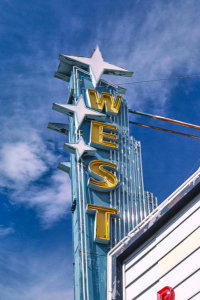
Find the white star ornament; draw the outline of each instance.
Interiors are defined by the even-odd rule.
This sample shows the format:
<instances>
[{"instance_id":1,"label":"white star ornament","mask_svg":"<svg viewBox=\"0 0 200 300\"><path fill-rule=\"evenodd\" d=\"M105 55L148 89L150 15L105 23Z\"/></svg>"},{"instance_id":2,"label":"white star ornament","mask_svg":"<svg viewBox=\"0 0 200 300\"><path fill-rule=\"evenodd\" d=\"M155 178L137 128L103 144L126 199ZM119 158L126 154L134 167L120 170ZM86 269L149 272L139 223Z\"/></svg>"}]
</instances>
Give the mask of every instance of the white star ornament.
<instances>
[{"instance_id":1,"label":"white star ornament","mask_svg":"<svg viewBox=\"0 0 200 300\"><path fill-rule=\"evenodd\" d=\"M75 124L77 129L79 129L84 119L86 118L94 120L105 120L106 116L107 115L98 112L92 109L87 108L86 106L83 98L82 95L81 95L78 100L78 101L75 105L69 104L61 104L53 103L53 110L55 110L64 114L71 116L75 116Z\"/></svg>"},{"instance_id":2,"label":"white star ornament","mask_svg":"<svg viewBox=\"0 0 200 300\"><path fill-rule=\"evenodd\" d=\"M63 149L70 152L74 154L76 154L77 161L79 161L83 155L88 156L94 156L96 152L96 149L90 146L86 145L82 137L81 137L78 142L79 143L65 143Z\"/></svg>"},{"instance_id":3,"label":"white star ornament","mask_svg":"<svg viewBox=\"0 0 200 300\"><path fill-rule=\"evenodd\" d=\"M92 76L92 81L95 89L103 73L104 74L109 74L130 77L133 75L133 72L127 70L109 63L105 62L100 51L98 45L92 54L90 58L84 57L60 54L60 60L61 62L59 67L58 72L56 72L55 76L62 79L63 76L69 78L70 76L70 72L73 66L75 66L88 70Z\"/></svg>"}]
</instances>

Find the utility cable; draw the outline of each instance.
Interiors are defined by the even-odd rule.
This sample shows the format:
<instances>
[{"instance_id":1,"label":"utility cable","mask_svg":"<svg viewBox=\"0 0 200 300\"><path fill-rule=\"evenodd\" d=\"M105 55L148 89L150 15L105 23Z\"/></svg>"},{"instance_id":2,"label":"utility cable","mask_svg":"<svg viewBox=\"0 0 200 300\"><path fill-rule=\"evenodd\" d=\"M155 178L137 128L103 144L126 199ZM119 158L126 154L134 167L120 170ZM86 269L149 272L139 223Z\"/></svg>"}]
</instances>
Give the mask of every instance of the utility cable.
<instances>
[{"instance_id":1,"label":"utility cable","mask_svg":"<svg viewBox=\"0 0 200 300\"><path fill-rule=\"evenodd\" d=\"M177 120L164 117L150 114L137 111L130 109L129 108L129 113L131 113L147 117L159 120L164 121L175 124L185 126L190 128L199 129L200 129L200 126L198 125L193 124L180 121Z\"/></svg>"},{"instance_id":2,"label":"utility cable","mask_svg":"<svg viewBox=\"0 0 200 300\"><path fill-rule=\"evenodd\" d=\"M155 79L149 80L136 81L130 82L120 83L116 83L116 85L123 85L128 84L143 83L153 82L164 81L173 80L180 79L191 78L196 77L200 77L200 74L191 74L193 75L188 75L178 76L166 78Z\"/></svg>"},{"instance_id":3,"label":"utility cable","mask_svg":"<svg viewBox=\"0 0 200 300\"><path fill-rule=\"evenodd\" d=\"M141 123L133 122L134 121L129 121L129 123L140 126L153 129L159 130L167 132L176 134L185 136L193 138L200 139L200 136L197 136L184 133L171 130L162 128L149 125Z\"/></svg>"}]
</instances>

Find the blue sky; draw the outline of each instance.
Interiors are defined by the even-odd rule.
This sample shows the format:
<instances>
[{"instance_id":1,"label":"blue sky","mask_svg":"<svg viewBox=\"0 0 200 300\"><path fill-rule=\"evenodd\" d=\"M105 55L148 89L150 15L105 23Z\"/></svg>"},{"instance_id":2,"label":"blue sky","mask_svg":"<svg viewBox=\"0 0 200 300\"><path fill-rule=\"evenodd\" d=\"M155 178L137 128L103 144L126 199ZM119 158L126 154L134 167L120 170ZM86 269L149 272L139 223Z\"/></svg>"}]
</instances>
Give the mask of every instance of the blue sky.
<instances>
[{"instance_id":1,"label":"blue sky","mask_svg":"<svg viewBox=\"0 0 200 300\"><path fill-rule=\"evenodd\" d=\"M106 61L134 71L134 78L104 77L114 82L123 84L128 82L170 77L182 75L200 74L200 41L199 36L200 20L199 16L200 4L199 0L169 1L126 0L94 1L42 0L44 1L1 0L0 5L0 28L1 44L0 59L1 63L0 76L1 94L0 198L0 300L69 300L73 298L72 279L71 214L70 182L67 175L56 169L58 162L68 159L68 154L62 150L65 136L52 132L46 128L49 121L67 121L63 116L51 110L52 102L65 103L68 97L68 84L52 77L59 64L58 57L60 53L73 55L90 56L97 43ZM197 169L200 164L199 149L200 145L198 140L131 126L132 135L142 143L142 151L145 189L151 191L157 196L160 203ZM131 108L161 115L192 123L199 124L200 98L199 84L200 77L189 79L124 85L127 89L126 98ZM155 121L147 120L132 115L130 119L199 135L197 131Z\"/></svg>"}]
</instances>

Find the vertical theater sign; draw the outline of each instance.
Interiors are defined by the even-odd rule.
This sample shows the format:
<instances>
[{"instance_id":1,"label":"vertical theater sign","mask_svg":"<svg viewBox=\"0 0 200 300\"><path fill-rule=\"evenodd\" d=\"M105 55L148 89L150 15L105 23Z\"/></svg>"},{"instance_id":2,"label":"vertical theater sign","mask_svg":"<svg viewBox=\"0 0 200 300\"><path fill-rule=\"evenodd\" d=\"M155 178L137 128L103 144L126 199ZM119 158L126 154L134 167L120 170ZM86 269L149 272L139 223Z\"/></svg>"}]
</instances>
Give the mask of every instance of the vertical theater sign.
<instances>
[{"instance_id":1,"label":"vertical theater sign","mask_svg":"<svg viewBox=\"0 0 200 300\"><path fill-rule=\"evenodd\" d=\"M123 76L132 76L132 72L126 70L109 63L105 62L98 47L89 58L69 55L60 55L60 64L54 76L69 83L69 98L67 104L53 103L53 109L69 117L69 124L49 123L49 128L68 136L68 141L64 145L63 149L70 152L70 161L59 163L58 168L68 173L71 179L72 195L73 248L74 256L74 300L105 300L107 289L107 253L121 240L157 206L157 200L150 192L144 191L141 155L141 144L129 135L129 120L127 103L123 96L127 90L101 79L102 74L107 74Z\"/></svg>"}]
</instances>

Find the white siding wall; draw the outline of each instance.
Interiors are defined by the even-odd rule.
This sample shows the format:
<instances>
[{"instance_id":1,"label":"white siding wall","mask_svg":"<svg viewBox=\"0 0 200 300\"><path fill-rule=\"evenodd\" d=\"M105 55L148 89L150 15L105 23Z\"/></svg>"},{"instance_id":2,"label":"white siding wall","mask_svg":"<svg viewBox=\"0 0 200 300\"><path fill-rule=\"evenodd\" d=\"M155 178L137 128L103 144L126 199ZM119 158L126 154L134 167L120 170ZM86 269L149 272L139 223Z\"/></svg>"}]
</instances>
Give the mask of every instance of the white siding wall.
<instances>
[{"instance_id":1,"label":"white siding wall","mask_svg":"<svg viewBox=\"0 0 200 300\"><path fill-rule=\"evenodd\" d=\"M123 266L123 281L124 291L123 289L124 300L130 300L134 299L143 300L157 300L157 292L165 286L171 286L175 291L175 300L200 300L200 248L200 195L194 199L191 204L182 211L165 226L136 252L131 255L125 262Z\"/></svg>"}]
</instances>

